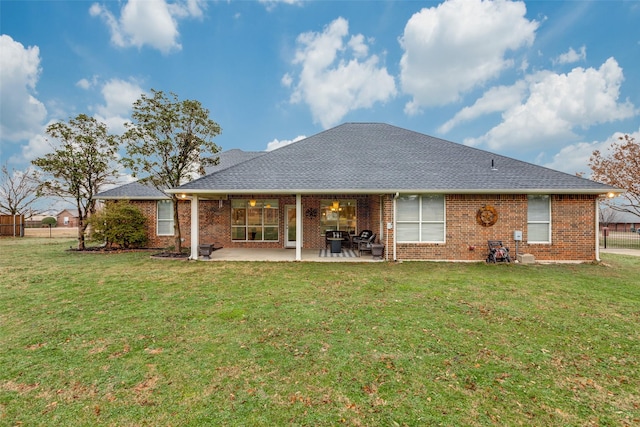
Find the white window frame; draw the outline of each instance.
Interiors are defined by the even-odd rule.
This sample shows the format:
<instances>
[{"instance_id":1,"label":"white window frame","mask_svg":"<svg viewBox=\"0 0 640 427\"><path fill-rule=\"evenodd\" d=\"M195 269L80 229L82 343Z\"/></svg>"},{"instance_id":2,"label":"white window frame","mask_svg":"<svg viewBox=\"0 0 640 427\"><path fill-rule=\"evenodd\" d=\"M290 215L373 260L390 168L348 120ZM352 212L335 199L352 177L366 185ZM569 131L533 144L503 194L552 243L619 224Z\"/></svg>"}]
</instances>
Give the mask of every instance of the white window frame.
<instances>
[{"instance_id":1,"label":"white window frame","mask_svg":"<svg viewBox=\"0 0 640 427\"><path fill-rule=\"evenodd\" d=\"M551 202L551 198L552 199L550 195L528 195L527 224L527 243L532 244L551 244L552 227ZM546 220L534 220L530 219L531 213L529 209L529 205L532 198L541 198L546 196L548 207L548 216ZM529 231L529 227L532 225L538 225L543 224L547 225L547 236L546 240L531 240L531 234Z\"/></svg>"},{"instance_id":2,"label":"white window frame","mask_svg":"<svg viewBox=\"0 0 640 427\"><path fill-rule=\"evenodd\" d=\"M418 240L401 240L401 237L397 236L397 243L434 243L439 244L446 243L446 197L442 194L430 194L412 195L406 194L400 196L397 203L401 204L403 199L414 197L418 197L418 218L415 220L402 220L396 219L396 229L403 224L415 224L418 228ZM434 196L441 197L442 201L442 218L439 220L429 220L423 219L423 198L428 197L432 197ZM423 225L428 224L442 224L442 240L424 240L422 235L423 231Z\"/></svg>"},{"instance_id":3,"label":"white window frame","mask_svg":"<svg viewBox=\"0 0 640 427\"><path fill-rule=\"evenodd\" d=\"M280 239L280 227L279 200L275 199L235 199L232 203L231 234L233 242L278 242ZM249 210L261 211L259 213L260 224L249 224ZM233 219L235 209L244 210L242 218L243 224L234 224ZM248 239L249 230L253 228L259 229L260 239ZM238 239L234 238L234 229L244 230L245 239ZM275 230L276 234L275 239L265 239L266 229ZM269 216L275 219L275 223L266 222Z\"/></svg>"},{"instance_id":4,"label":"white window frame","mask_svg":"<svg viewBox=\"0 0 640 427\"><path fill-rule=\"evenodd\" d=\"M338 230L347 231L351 233L356 233L357 229L357 199L322 199L320 206L320 235L325 237L326 231Z\"/></svg>"},{"instance_id":5,"label":"white window frame","mask_svg":"<svg viewBox=\"0 0 640 427\"><path fill-rule=\"evenodd\" d=\"M156 204L156 234L159 236L174 236L174 228L173 205L173 200L158 200ZM161 212L160 205L165 204L169 206L169 218L163 217L160 216ZM164 224L168 224L168 229L171 232L161 232L160 223Z\"/></svg>"}]
</instances>

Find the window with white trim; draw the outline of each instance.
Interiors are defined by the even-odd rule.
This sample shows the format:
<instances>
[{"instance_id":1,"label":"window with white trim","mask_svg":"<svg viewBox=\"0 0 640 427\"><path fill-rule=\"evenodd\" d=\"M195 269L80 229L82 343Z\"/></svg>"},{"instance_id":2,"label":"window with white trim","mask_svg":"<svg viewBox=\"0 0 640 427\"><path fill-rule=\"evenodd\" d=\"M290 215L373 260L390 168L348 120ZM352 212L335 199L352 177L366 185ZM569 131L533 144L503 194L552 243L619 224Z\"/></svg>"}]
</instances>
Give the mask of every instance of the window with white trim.
<instances>
[{"instance_id":1,"label":"window with white trim","mask_svg":"<svg viewBox=\"0 0 640 427\"><path fill-rule=\"evenodd\" d=\"M546 195L528 195L528 222L527 243L551 243L551 209L550 196Z\"/></svg>"},{"instance_id":2,"label":"window with white trim","mask_svg":"<svg viewBox=\"0 0 640 427\"><path fill-rule=\"evenodd\" d=\"M397 198L396 211L396 230L398 242L417 242L440 243L445 242L445 200L444 195L403 195Z\"/></svg>"},{"instance_id":3,"label":"window with white trim","mask_svg":"<svg viewBox=\"0 0 640 427\"><path fill-rule=\"evenodd\" d=\"M320 231L322 236L324 236L326 231L337 230L347 231L354 234L356 230L356 209L357 203L355 199L327 200L321 200L320 207Z\"/></svg>"},{"instance_id":4,"label":"window with white trim","mask_svg":"<svg viewBox=\"0 0 640 427\"><path fill-rule=\"evenodd\" d=\"M157 203L157 235L162 236L169 236L174 235L174 225L173 206L173 202L170 200L159 200Z\"/></svg>"},{"instance_id":5,"label":"window with white trim","mask_svg":"<svg viewBox=\"0 0 640 427\"><path fill-rule=\"evenodd\" d=\"M232 240L241 241L251 240L252 241L278 241L279 237L279 205L277 199L237 199L232 201L232 222L231 226L232 232Z\"/></svg>"}]
</instances>

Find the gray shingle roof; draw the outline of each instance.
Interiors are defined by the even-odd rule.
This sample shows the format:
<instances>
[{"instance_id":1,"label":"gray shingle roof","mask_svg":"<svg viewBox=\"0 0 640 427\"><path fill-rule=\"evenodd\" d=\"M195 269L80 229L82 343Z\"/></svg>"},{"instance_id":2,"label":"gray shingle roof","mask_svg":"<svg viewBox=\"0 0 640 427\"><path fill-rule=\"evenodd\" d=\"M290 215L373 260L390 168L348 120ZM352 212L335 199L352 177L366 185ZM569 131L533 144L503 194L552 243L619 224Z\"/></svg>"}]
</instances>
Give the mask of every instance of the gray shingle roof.
<instances>
[{"instance_id":1,"label":"gray shingle roof","mask_svg":"<svg viewBox=\"0 0 640 427\"><path fill-rule=\"evenodd\" d=\"M169 198L166 193L157 189L151 184L136 181L124 185L107 190L96 195L96 198L106 200L115 199L157 200ZM229 168L243 162L265 154L264 152L247 152L237 149L233 149L219 153L219 164L215 166L210 166L205 169L206 173L209 174Z\"/></svg>"},{"instance_id":2,"label":"gray shingle roof","mask_svg":"<svg viewBox=\"0 0 640 427\"><path fill-rule=\"evenodd\" d=\"M459 192L463 193L482 192L524 193L546 192L597 194L615 190L608 186L575 176L386 124L376 123L346 123L228 168L214 172L170 191L190 193L318 193L322 192L379 193L416 191L425 192Z\"/></svg>"}]
</instances>

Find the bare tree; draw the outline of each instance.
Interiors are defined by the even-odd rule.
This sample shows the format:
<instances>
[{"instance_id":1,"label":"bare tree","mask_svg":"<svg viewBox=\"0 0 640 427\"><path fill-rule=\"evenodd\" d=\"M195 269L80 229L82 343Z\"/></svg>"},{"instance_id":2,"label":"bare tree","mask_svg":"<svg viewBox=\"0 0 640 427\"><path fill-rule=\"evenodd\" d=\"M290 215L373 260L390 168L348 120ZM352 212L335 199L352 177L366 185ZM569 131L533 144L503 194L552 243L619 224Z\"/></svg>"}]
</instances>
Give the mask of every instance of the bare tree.
<instances>
[{"instance_id":1,"label":"bare tree","mask_svg":"<svg viewBox=\"0 0 640 427\"><path fill-rule=\"evenodd\" d=\"M37 200L36 191L39 182L33 180L30 171L24 172L13 169L9 171L5 163L0 170L0 212L10 215L17 215L24 214L33 203Z\"/></svg>"},{"instance_id":2,"label":"bare tree","mask_svg":"<svg viewBox=\"0 0 640 427\"><path fill-rule=\"evenodd\" d=\"M618 222L618 219L620 212L615 210L608 204L601 205L599 211L599 220L600 224L604 226L608 226L609 224Z\"/></svg>"},{"instance_id":3,"label":"bare tree","mask_svg":"<svg viewBox=\"0 0 640 427\"><path fill-rule=\"evenodd\" d=\"M19 225L16 221L16 216L24 215L30 207L37 199L36 193L37 183L31 179L29 171L25 172L12 169L10 172L5 163L0 170L0 213L11 215L13 219L11 229L14 237L17 235L15 227Z\"/></svg>"},{"instance_id":4,"label":"bare tree","mask_svg":"<svg viewBox=\"0 0 640 427\"><path fill-rule=\"evenodd\" d=\"M607 155L603 155L599 150L594 151L589 161L589 165L593 172L592 177L595 180L627 191L622 196L623 202L619 204L611 204L611 207L616 210L628 212L640 215L640 145L634 138L629 135L625 135L619 138L619 142L613 144L608 151Z\"/></svg>"}]
</instances>

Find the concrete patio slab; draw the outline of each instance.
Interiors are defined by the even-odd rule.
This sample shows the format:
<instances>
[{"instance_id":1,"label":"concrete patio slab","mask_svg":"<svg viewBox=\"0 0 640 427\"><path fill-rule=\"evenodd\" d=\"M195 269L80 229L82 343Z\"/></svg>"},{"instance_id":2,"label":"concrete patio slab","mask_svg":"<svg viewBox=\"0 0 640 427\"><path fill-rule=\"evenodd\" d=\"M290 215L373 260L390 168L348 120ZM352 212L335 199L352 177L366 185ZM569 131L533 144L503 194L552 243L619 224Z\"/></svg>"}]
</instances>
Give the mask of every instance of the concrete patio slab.
<instances>
[{"instance_id":1,"label":"concrete patio slab","mask_svg":"<svg viewBox=\"0 0 640 427\"><path fill-rule=\"evenodd\" d=\"M201 261L259 261L282 262L295 262L295 249L249 249L223 248L214 251L210 256L211 259L198 258ZM385 260L375 260L372 256L367 254L360 257L323 257L319 256L319 249L302 249L302 262L331 262L335 263L354 262L380 262Z\"/></svg>"}]
</instances>

